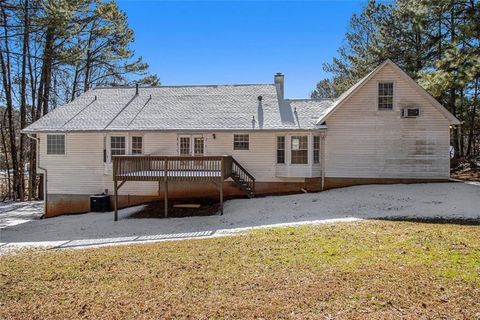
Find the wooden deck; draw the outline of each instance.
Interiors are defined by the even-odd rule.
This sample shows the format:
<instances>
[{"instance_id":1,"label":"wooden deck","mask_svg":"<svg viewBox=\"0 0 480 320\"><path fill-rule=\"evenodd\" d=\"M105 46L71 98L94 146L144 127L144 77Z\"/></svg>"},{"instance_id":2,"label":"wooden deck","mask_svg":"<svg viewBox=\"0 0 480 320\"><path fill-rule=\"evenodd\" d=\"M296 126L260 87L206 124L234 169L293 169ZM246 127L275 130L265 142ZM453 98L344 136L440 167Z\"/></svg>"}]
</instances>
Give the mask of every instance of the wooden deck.
<instances>
[{"instance_id":1,"label":"wooden deck","mask_svg":"<svg viewBox=\"0 0 480 320\"><path fill-rule=\"evenodd\" d=\"M164 193L164 201L165 205L164 212L166 218L168 215L168 181L188 181L211 182L217 185L220 195L220 210L223 215L223 184L224 180L231 178L249 197L253 197L255 192L255 178L249 173L231 156L160 156L154 155L142 156L127 155L129 156L113 156L114 206L114 220L118 221L118 190L128 181L158 181L159 185L159 190L163 183Z\"/></svg>"}]
</instances>

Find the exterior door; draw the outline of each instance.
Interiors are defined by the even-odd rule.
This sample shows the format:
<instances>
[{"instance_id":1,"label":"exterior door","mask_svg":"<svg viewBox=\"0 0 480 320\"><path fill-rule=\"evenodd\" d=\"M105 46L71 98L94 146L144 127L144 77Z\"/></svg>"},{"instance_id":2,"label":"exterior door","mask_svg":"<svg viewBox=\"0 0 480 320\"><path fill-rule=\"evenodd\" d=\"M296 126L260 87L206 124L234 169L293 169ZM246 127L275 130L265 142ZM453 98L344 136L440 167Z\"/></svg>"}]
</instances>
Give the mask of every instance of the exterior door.
<instances>
[{"instance_id":1,"label":"exterior door","mask_svg":"<svg viewBox=\"0 0 480 320\"><path fill-rule=\"evenodd\" d=\"M200 136L196 137L193 137L193 142L194 140L193 147L193 155L196 156L203 156L204 154L204 138Z\"/></svg>"},{"instance_id":2,"label":"exterior door","mask_svg":"<svg viewBox=\"0 0 480 320\"><path fill-rule=\"evenodd\" d=\"M179 156L203 156L205 152L205 148L204 139L202 136L194 135L183 135L179 137Z\"/></svg>"},{"instance_id":3,"label":"exterior door","mask_svg":"<svg viewBox=\"0 0 480 320\"><path fill-rule=\"evenodd\" d=\"M190 136L180 136L179 139L179 155L182 156L189 156L191 153L191 141Z\"/></svg>"}]
</instances>

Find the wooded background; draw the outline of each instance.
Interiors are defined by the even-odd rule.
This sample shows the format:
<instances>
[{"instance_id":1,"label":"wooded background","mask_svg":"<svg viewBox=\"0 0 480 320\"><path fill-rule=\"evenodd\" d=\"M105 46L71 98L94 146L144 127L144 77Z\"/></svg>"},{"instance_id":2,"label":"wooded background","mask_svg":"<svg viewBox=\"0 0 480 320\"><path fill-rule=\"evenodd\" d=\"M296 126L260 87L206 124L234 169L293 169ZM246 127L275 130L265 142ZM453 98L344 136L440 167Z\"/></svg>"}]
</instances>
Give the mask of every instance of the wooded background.
<instances>
[{"instance_id":1,"label":"wooded background","mask_svg":"<svg viewBox=\"0 0 480 320\"><path fill-rule=\"evenodd\" d=\"M312 94L312 98L331 98L336 97L354 84L382 62L388 58L396 63L462 122L461 130L452 130L452 144L455 148L457 157L476 158L480 153L479 85L480 71L480 5L478 0L399 0L390 3L370 0L366 4L361 13L353 15L343 44L332 61L323 65L324 70L330 73L332 77L320 80Z\"/></svg>"},{"instance_id":2,"label":"wooded background","mask_svg":"<svg viewBox=\"0 0 480 320\"><path fill-rule=\"evenodd\" d=\"M0 2L0 66L1 70L0 103L1 130L0 161L0 183L4 180L5 195L13 199L32 199L37 196L36 149L35 142L24 135L20 134L20 130L55 108L75 99L80 94L95 86L104 86L125 85L133 82L150 85L159 85L158 76L148 74L148 65L135 55L130 46L134 39L134 32L129 28L125 13L120 10L115 1L86 0L8 0Z\"/></svg>"}]
</instances>

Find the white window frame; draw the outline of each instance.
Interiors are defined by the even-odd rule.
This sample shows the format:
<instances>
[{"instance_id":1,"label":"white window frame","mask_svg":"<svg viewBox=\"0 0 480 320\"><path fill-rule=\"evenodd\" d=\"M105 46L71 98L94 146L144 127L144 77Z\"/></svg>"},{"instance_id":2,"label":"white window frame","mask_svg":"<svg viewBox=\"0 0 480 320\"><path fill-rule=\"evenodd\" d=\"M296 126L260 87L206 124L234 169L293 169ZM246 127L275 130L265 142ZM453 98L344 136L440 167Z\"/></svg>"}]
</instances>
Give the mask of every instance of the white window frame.
<instances>
[{"instance_id":1,"label":"white window frame","mask_svg":"<svg viewBox=\"0 0 480 320\"><path fill-rule=\"evenodd\" d=\"M310 163L310 149L311 149L310 145L310 141L309 134L303 133L299 133L297 134L293 134L289 137L290 153L290 164L293 165L309 165ZM295 137L306 137L307 141L306 142L307 148L305 149L298 149L301 150L306 150L307 155L306 156L306 163L293 163L293 151L299 151L293 149L293 138L297 138Z\"/></svg>"},{"instance_id":2,"label":"white window frame","mask_svg":"<svg viewBox=\"0 0 480 320\"><path fill-rule=\"evenodd\" d=\"M112 137L123 137L125 140L125 155L128 155L129 153L129 145L128 140L129 142L128 135L122 134L113 134L108 136L107 137L108 156L109 157L108 162L112 163L112 156L111 141Z\"/></svg>"},{"instance_id":3,"label":"white window frame","mask_svg":"<svg viewBox=\"0 0 480 320\"><path fill-rule=\"evenodd\" d=\"M45 154L49 156L66 156L67 154L67 139L66 134L50 133L49 133L45 135ZM63 136L64 138L64 152L62 153L49 153L48 150L48 137L50 136Z\"/></svg>"},{"instance_id":4,"label":"white window frame","mask_svg":"<svg viewBox=\"0 0 480 320\"><path fill-rule=\"evenodd\" d=\"M376 110L382 112L386 111L387 112L392 111L396 109L396 82L392 80L378 80L380 81L376 81L375 95L376 99ZM385 108L379 108L379 85L383 83L392 83L392 88L393 92L392 99L392 107L391 109Z\"/></svg>"},{"instance_id":5,"label":"white window frame","mask_svg":"<svg viewBox=\"0 0 480 320\"><path fill-rule=\"evenodd\" d=\"M232 147L234 151L249 151L250 149L250 134L246 133L234 133L232 139ZM236 149L235 146L235 137L237 136L247 136L248 140L248 145L246 149ZM241 142L240 140L239 142Z\"/></svg>"},{"instance_id":6,"label":"white window frame","mask_svg":"<svg viewBox=\"0 0 480 320\"><path fill-rule=\"evenodd\" d=\"M275 145L276 149L275 159L276 165L287 165L288 163L287 155L288 155L287 147L289 139L289 136L285 134L284 135L278 134L280 135L276 135ZM283 157L284 162L283 163L279 163L278 160L278 151L283 149L278 149L278 138L280 138L280 137L284 139L283 153L284 153Z\"/></svg>"}]
</instances>

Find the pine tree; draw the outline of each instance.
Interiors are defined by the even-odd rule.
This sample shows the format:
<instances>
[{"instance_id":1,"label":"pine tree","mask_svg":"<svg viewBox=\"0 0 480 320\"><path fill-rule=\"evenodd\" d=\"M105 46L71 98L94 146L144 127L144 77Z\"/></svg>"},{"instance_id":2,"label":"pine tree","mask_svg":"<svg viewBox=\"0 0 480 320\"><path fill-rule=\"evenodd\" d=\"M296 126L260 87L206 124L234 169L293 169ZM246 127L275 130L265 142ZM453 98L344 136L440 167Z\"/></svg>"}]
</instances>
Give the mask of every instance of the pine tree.
<instances>
[{"instance_id":1,"label":"pine tree","mask_svg":"<svg viewBox=\"0 0 480 320\"><path fill-rule=\"evenodd\" d=\"M323 79L317 83L316 89L311 93L311 98L316 99L334 99L337 95L334 85L333 81L329 79Z\"/></svg>"}]
</instances>

